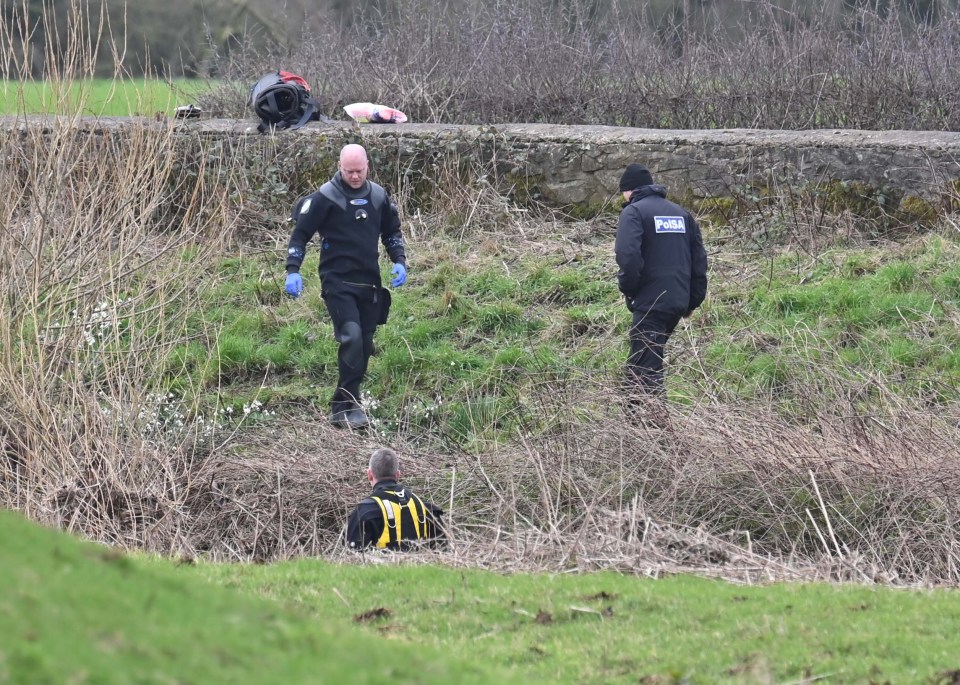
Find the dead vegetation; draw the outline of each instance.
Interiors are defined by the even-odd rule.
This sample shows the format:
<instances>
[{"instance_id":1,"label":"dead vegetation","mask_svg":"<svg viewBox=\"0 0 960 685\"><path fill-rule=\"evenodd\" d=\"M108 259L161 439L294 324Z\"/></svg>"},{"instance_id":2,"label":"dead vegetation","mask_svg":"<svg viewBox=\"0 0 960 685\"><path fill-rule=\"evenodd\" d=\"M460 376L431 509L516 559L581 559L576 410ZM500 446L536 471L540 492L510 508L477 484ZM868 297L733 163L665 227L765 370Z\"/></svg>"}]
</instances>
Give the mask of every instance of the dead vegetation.
<instances>
[{"instance_id":1,"label":"dead vegetation","mask_svg":"<svg viewBox=\"0 0 960 685\"><path fill-rule=\"evenodd\" d=\"M203 270L234 249L237 209L230 203L230 170L172 182L171 132L147 128L96 147L67 125L32 140L29 133L6 132L0 146L16 162L0 171L0 220L6 227L0 250L0 502L31 517L110 544L192 558L263 562L303 555L350 559L338 541L347 512L365 493L364 462L379 438L330 430L321 415L289 407L275 429L245 427L208 434L191 419L189 392L185 415L172 414L156 397L156 383L171 348L187 341L182 317L202 309ZM536 390L525 422L511 443L465 446L452 437L402 426L389 440L403 455L406 481L448 510L453 542L448 552L422 554L418 559L507 570L586 570L604 568L651 574L692 571L748 582L797 578L894 583L958 583L958 407L939 403L933 411L886 388L884 378L870 379L872 395L884 399L867 409L841 379L822 375L805 386L810 369L796 369L808 412L802 421L778 414L764 401L734 404L707 380L693 404L671 406L670 428L628 423L610 378L573 373L567 378L515 379ZM466 206L466 186L453 181L436 197L435 212L409 221L422 240L501 244L497 232L522 233L534 253L602 249L589 243L610 239L606 220L578 225L584 242L548 240L564 224L505 206L500 198L478 204L452 228L443 217ZM674 344L674 364L701 364L681 333ZM836 385L832 404L816 393L826 384ZM216 324L210 323L205 345L216 339ZM514 240L504 249L517 253L524 245ZM91 155L115 162L91 165Z\"/></svg>"},{"instance_id":2,"label":"dead vegetation","mask_svg":"<svg viewBox=\"0 0 960 685\"><path fill-rule=\"evenodd\" d=\"M183 173L170 127L143 124L124 137L88 137L68 118L47 128L0 132L0 352L0 504L40 521L115 545L178 556L262 562L304 555L349 559L338 540L346 513L366 491L362 468L378 438L328 429L323 417L291 407L282 418L282 430L243 426L210 434L192 418L201 388L187 389L185 414L172 413L156 396L171 348L191 341L182 322L202 307L202 291L209 266L238 248L238 218L244 212L242 171L211 155L199 173ZM873 394L890 400L865 409L848 388L831 404L809 385L804 420L781 416L763 401L735 404L706 383L693 403L670 407L670 427L630 424L620 408L610 378L575 375L535 380L530 414L512 443L468 448L447 436L402 429L389 440L401 452L406 482L446 508L453 541L448 551L425 553L416 559L505 570L589 570L603 568L653 574L692 571L748 582L798 578L887 583L960 583L957 492L960 488L960 407L941 403L932 408L889 392L883 378L870 379ZM432 233L481 246L509 230L511 250L540 250L559 223L517 210L478 179L475 193L453 177L435 193L433 213L409 220L414 240ZM610 240L608 224L576 224L584 240ZM203 343L216 340L216 324L208 324ZM938 230L956 231L952 214ZM692 355L680 355L682 365L699 363ZM843 386L842 379L824 377L819 382Z\"/></svg>"},{"instance_id":3,"label":"dead vegetation","mask_svg":"<svg viewBox=\"0 0 960 685\"><path fill-rule=\"evenodd\" d=\"M342 116L342 105L372 100L400 108L416 122L478 123L533 122L673 128L860 129L957 130L960 111L949 65L958 63L960 12L953 1L910 12L909 3L756 1L731 3L598 1L564 1L546 7L540 0L491 0L436 3L431 0L401 0L385 4L353 5L355 15L345 18L318 8L308 16L303 35L280 43L269 57L261 50L235 51L215 64L225 83L252 83L266 70L283 66L306 76L331 116ZM225 85L204 103L209 110L230 116L241 114L245 88Z\"/></svg>"},{"instance_id":4,"label":"dead vegetation","mask_svg":"<svg viewBox=\"0 0 960 685\"><path fill-rule=\"evenodd\" d=\"M749 583L801 578L874 583L910 584L958 582L956 489L960 486L960 455L955 438L960 414L944 412L936 417L907 413L898 417L822 416L818 428L793 426L755 406L703 405L687 409L672 408L670 429L628 425L606 389L594 385L589 421L583 421L583 397L574 408L565 403L574 395L557 387L548 405L554 426L506 447L479 453L459 452L455 445L426 444L424 436L398 436L392 443L401 451L406 482L446 508L453 541L446 552L423 552L419 560L498 569L572 571L607 569L649 574L695 572ZM183 444L151 455L154 468L135 470L118 444L112 458L71 459L67 470L48 469L43 482L33 477L30 496L4 471L5 502L36 518L111 543L190 558L200 555L222 560L262 562L305 555L358 560L343 549L340 537L348 509L366 494L365 460L377 440L329 429L319 417L287 417L284 431L250 431L209 452L189 454ZM560 418L581 411L577 422ZM388 561L372 553L367 561Z\"/></svg>"},{"instance_id":5,"label":"dead vegetation","mask_svg":"<svg viewBox=\"0 0 960 685\"><path fill-rule=\"evenodd\" d=\"M129 158L127 164L83 164L92 153L87 140L66 127L55 130L55 146L72 162L52 175L40 141L9 133L0 144L20 162L0 173L6 231L2 246L0 322L0 496L4 505L50 524L111 544L192 558L261 562L305 555L357 560L343 550L339 538L347 512L366 490L362 467L377 438L328 429L322 415L291 408L274 429L244 427L207 436L199 425L161 410L151 389L171 347L186 340L176 322L201 303L201 290L188 287L199 267L228 253L234 218L223 173L201 176L189 202L182 200L183 181L170 184L169 131L144 131L96 150L97 157ZM805 420L781 416L761 401L731 405L723 391L705 384L696 403L670 407L670 428L629 424L609 378L575 374L565 379L533 379L532 413L510 444L465 447L450 436L404 428L389 440L403 455L406 481L448 510L453 542L448 552L420 554L419 560L511 570L586 570L604 568L652 574L692 571L747 582L797 578L894 583L957 583L958 409L952 404L925 410L871 379L873 395L888 398L867 411L841 380L822 376L804 387L807 369L798 369L798 386L807 388ZM442 247L444 240L478 244L521 226L534 254L593 249L611 236L604 220L580 225L583 240L550 241L562 223L506 207L501 200L480 203L444 237L445 213L464 210L467 189L452 181L437 198L435 213L410 220L411 233ZM701 364L681 333L674 343L676 364ZM816 395L823 383L838 385L835 405ZM175 213L160 210L175 199L181 208ZM504 250L519 252L522 245L513 239ZM184 420L178 430L156 431Z\"/></svg>"}]
</instances>

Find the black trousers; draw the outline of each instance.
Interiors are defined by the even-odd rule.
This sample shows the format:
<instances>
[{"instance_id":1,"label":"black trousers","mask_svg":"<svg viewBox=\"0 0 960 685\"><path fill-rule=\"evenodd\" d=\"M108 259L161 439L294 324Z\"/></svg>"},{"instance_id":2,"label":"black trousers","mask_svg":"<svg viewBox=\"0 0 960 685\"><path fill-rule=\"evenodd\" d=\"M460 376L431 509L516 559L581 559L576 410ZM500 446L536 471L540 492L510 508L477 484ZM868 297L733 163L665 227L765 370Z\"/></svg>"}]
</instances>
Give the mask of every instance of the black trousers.
<instances>
[{"instance_id":1,"label":"black trousers","mask_svg":"<svg viewBox=\"0 0 960 685\"><path fill-rule=\"evenodd\" d=\"M626 371L628 391L649 395L665 395L663 364L664 347L672 334L681 317L677 315L653 311L638 311L633 313L633 321L630 332L630 354L628 358Z\"/></svg>"},{"instance_id":2,"label":"black trousers","mask_svg":"<svg viewBox=\"0 0 960 685\"><path fill-rule=\"evenodd\" d=\"M386 319L386 310L389 306L388 293L381 288L373 286L342 286L324 290L322 295L334 327L334 336L340 344L338 351L338 383L331 402L333 412L347 410L359 406L361 384L374 348L373 340L377 325Z\"/></svg>"}]
</instances>

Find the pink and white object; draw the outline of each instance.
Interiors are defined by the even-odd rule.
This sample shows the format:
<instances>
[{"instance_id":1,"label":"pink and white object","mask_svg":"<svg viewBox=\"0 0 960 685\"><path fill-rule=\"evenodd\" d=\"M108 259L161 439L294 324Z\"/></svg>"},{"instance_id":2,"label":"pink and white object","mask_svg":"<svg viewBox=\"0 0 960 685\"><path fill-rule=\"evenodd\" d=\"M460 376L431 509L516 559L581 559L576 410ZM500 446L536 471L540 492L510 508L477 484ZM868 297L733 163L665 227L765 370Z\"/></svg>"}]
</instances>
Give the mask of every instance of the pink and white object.
<instances>
[{"instance_id":1,"label":"pink and white object","mask_svg":"<svg viewBox=\"0 0 960 685\"><path fill-rule=\"evenodd\" d=\"M408 117L400 110L373 103L365 102L360 103L355 103L345 106L344 110L351 118L360 123L405 123Z\"/></svg>"}]
</instances>

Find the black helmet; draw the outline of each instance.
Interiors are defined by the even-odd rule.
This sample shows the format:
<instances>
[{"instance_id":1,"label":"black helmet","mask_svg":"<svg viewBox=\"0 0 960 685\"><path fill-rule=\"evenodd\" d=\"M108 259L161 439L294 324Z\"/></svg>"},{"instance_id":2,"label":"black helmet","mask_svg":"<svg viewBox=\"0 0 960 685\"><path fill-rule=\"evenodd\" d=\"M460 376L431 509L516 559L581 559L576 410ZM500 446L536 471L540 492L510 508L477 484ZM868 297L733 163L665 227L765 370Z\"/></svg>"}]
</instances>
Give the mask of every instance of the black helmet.
<instances>
[{"instance_id":1,"label":"black helmet","mask_svg":"<svg viewBox=\"0 0 960 685\"><path fill-rule=\"evenodd\" d=\"M278 71L265 74L251 89L248 103L261 121L258 130L265 131L267 127L298 129L312 118L317 118L317 103L311 96L309 86L303 78L289 72Z\"/></svg>"}]
</instances>

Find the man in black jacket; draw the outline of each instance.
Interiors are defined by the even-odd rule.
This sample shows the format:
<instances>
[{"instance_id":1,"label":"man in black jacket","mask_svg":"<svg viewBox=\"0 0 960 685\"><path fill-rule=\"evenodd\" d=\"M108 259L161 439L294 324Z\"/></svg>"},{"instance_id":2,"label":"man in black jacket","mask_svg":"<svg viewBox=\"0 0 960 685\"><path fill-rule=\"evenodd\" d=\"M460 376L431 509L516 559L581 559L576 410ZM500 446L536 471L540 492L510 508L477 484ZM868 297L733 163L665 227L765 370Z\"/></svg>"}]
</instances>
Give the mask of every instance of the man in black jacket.
<instances>
[{"instance_id":1,"label":"man in black jacket","mask_svg":"<svg viewBox=\"0 0 960 685\"><path fill-rule=\"evenodd\" d=\"M299 201L292 212L295 226L289 241L286 265L286 292L296 299L302 293L303 283L299 270L305 255L307 242L317 233L322 237L319 270L322 296L333 323L335 339L339 342L338 359L339 380L331 402L331 421L338 427L364 428L369 422L360 404L360 389L373 349L373 338L377 326L386 322L390 304L390 292L381 286L378 241L382 242L393 265L391 286L402 286L407 276L405 250L397 208L383 188L367 179L368 163L365 148L352 143L341 150L337 174L317 191Z\"/></svg>"},{"instance_id":2,"label":"man in black jacket","mask_svg":"<svg viewBox=\"0 0 960 685\"><path fill-rule=\"evenodd\" d=\"M662 398L664 394L663 361L664 347L681 317L689 317L705 298L707 286L707 258L699 226L689 211L666 199L666 188L656 185L648 169L640 164L629 164L621 178L619 188L627 203L620 215L615 244L616 261L619 267L618 285L633 316L630 338L631 347L627 365L628 382L636 395Z\"/></svg>"},{"instance_id":3,"label":"man in black jacket","mask_svg":"<svg viewBox=\"0 0 960 685\"><path fill-rule=\"evenodd\" d=\"M419 542L433 546L444 541L445 537L441 519L443 513L440 508L429 502L424 501L407 487L399 484L399 463L397 453L386 447L372 452L366 476L374 488L371 496L361 501L350 515L347 523L346 540L348 548L358 550L373 546L379 549L408 550Z\"/></svg>"}]
</instances>

